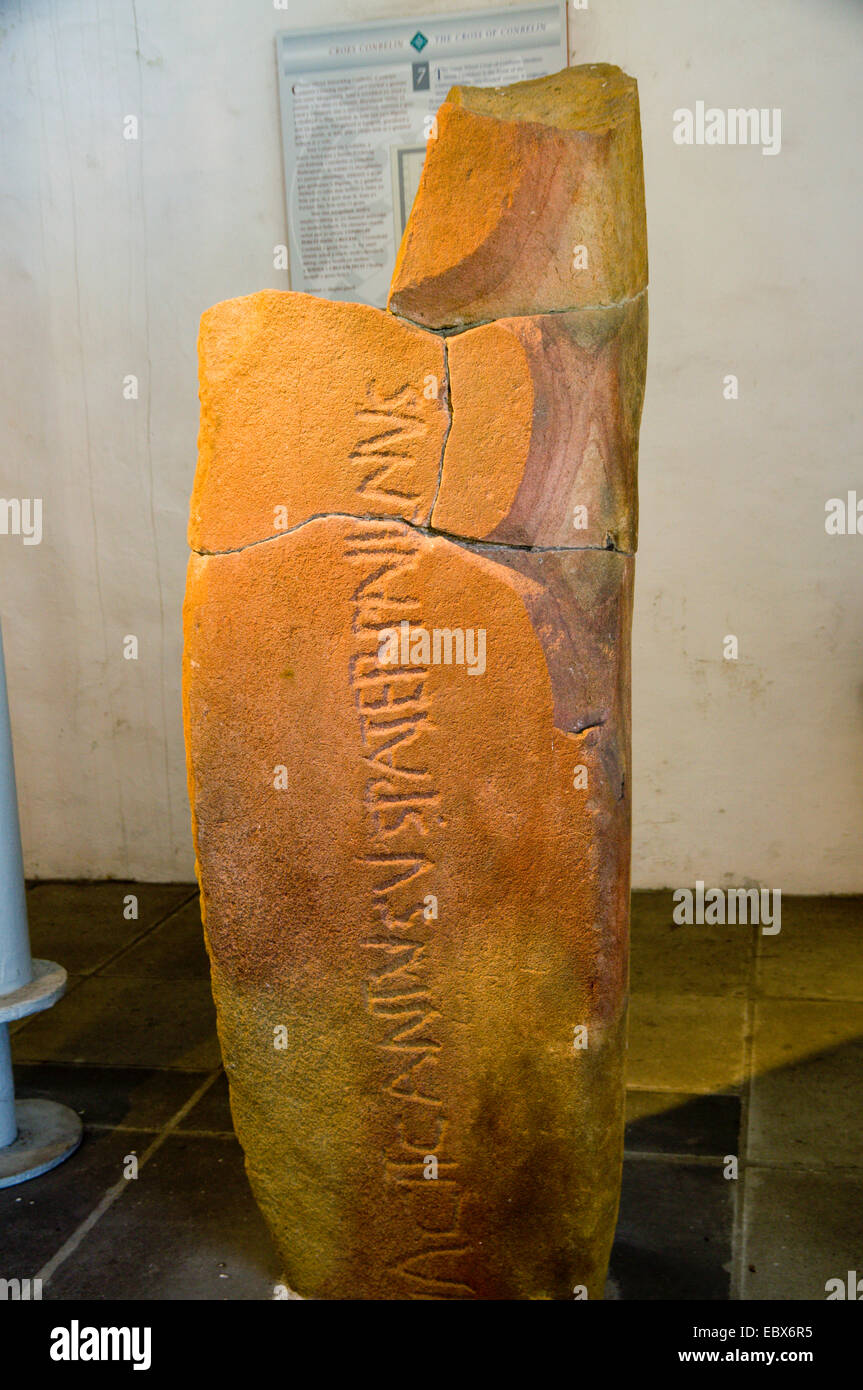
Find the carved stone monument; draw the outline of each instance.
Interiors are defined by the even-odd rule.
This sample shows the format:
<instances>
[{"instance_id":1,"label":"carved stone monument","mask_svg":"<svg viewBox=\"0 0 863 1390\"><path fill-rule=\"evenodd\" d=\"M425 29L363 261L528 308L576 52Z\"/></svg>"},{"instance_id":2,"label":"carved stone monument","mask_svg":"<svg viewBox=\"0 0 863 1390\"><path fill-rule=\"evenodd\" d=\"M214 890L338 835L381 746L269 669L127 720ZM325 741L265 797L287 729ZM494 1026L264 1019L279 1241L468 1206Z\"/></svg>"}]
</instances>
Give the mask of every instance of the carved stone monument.
<instances>
[{"instance_id":1,"label":"carved stone monument","mask_svg":"<svg viewBox=\"0 0 863 1390\"><path fill-rule=\"evenodd\" d=\"M455 89L441 108L395 271L388 311L269 291L216 305L202 317L200 458L192 502L185 624L184 706L198 873L233 1114L254 1192L274 1234L290 1287L305 1298L600 1299L615 1225L621 1167L630 841L629 666L638 435L645 365L647 264L637 87L617 67L587 66L500 90Z\"/></svg>"}]
</instances>

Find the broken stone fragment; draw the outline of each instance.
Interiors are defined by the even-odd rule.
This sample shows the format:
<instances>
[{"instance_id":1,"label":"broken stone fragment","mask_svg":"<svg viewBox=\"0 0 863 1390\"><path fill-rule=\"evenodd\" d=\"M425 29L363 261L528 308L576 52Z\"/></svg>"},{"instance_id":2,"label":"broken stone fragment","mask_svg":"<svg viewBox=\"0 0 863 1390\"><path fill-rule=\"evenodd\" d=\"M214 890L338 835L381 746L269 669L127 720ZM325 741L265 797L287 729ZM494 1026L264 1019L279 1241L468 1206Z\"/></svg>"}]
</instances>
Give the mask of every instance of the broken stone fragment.
<instances>
[{"instance_id":1,"label":"broken stone fragment","mask_svg":"<svg viewBox=\"0 0 863 1390\"><path fill-rule=\"evenodd\" d=\"M628 892L627 688L631 558L583 550L544 556L459 545L398 522L324 518L236 553L192 557L187 591L185 709L199 873L233 1116L255 1194L272 1228L291 1289L314 1298L571 1298L576 1283L601 1298L617 1203L622 1121L622 1062ZM391 665L380 661L381 633L408 629ZM454 637L450 660L434 661L435 633ZM470 669L482 632L483 670Z\"/></svg>"},{"instance_id":2,"label":"broken stone fragment","mask_svg":"<svg viewBox=\"0 0 863 1390\"><path fill-rule=\"evenodd\" d=\"M636 518L637 437L646 357L645 239L636 85L616 68L589 67L507 89L455 91L442 110L396 270L391 308L423 325L466 329L446 338L376 310L272 292L216 306L203 320L200 353L202 417L185 610L184 718L198 873L232 1111L254 1192L274 1234L289 1285L303 1297L343 1299L601 1298L616 1218L622 1153L630 840L629 653ZM589 252L577 275L571 243Z\"/></svg>"},{"instance_id":3,"label":"broken stone fragment","mask_svg":"<svg viewBox=\"0 0 863 1390\"><path fill-rule=\"evenodd\" d=\"M474 324L483 320L623 301L641 292L648 282L640 123L636 82L615 66L600 64L569 68L550 77L489 89L456 86L438 111L436 138L430 138L418 190L397 259L388 306L394 313L434 328Z\"/></svg>"},{"instance_id":4,"label":"broken stone fragment","mask_svg":"<svg viewBox=\"0 0 863 1390\"><path fill-rule=\"evenodd\" d=\"M279 533L322 513L398 516L417 523L427 523L438 484L443 444L449 422L446 404L444 342L369 306L324 301L305 294L266 291L217 304L202 316L199 342L201 412L198 463L191 504L189 542L196 551L224 551Z\"/></svg>"},{"instance_id":5,"label":"broken stone fragment","mask_svg":"<svg viewBox=\"0 0 863 1390\"><path fill-rule=\"evenodd\" d=\"M637 538L637 456L645 370L647 327L646 295L621 306L500 320L465 331L446 340L453 422L445 447L440 489L432 515L432 525L443 532L515 545L608 547L634 552Z\"/></svg>"}]
</instances>

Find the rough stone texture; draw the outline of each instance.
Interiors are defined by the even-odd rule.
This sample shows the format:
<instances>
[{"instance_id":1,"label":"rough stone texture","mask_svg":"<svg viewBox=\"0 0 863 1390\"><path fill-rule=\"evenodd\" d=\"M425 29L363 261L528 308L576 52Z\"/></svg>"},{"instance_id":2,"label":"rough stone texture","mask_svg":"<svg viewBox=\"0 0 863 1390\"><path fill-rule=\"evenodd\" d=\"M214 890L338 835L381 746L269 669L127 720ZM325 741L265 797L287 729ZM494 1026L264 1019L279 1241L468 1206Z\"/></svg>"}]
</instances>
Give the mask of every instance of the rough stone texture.
<instances>
[{"instance_id":1,"label":"rough stone texture","mask_svg":"<svg viewBox=\"0 0 863 1390\"><path fill-rule=\"evenodd\" d=\"M620 307L498 320L449 338L447 348L453 422L445 449L440 491L432 515L432 526L442 531L514 545L595 546L635 551L637 535L637 455L645 367L647 312L645 294Z\"/></svg>"},{"instance_id":2,"label":"rough stone texture","mask_svg":"<svg viewBox=\"0 0 863 1390\"><path fill-rule=\"evenodd\" d=\"M222 551L241 547L325 513L395 515L417 523L427 522L438 485L442 449L449 422L446 404L444 346L439 339L367 306L325 301L303 294L268 291L217 304L202 316L199 340L201 414L198 463L190 510L189 543L197 551Z\"/></svg>"},{"instance_id":3,"label":"rough stone texture","mask_svg":"<svg viewBox=\"0 0 863 1390\"><path fill-rule=\"evenodd\" d=\"M316 1297L569 1297L576 1280L600 1296L614 1217L620 1117L618 1105L628 854L619 696L625 689L631 559L585 551L545 557L479 553L397 523L327 518L236 554L192 558L187 601L187 660L195 675L186 705L206 925L234 1116L256 1194L275 1233L291 1287ZM432 629L453 626L455 594L459 625L487 628L487 673L472 678L465 667L414 663L391 671L378 663L378 631L403 620ZM587 1051L573 1049L575 1025L589 1027ZM427 1155L440 1160L437 1181L422 1178ZM438 898L438 920L423 917L427 893ZM274 1050L273 1029L287 1027L287 1048ZM287 768L287 791L273 787L277 764ZM588 790L575 790L573 770L588 770ZM561 604L577 636L572 646L560 618Z\"/></svg>"},{"instance_id":4,"label":"rough stone texture","mask_svg":"<svg viewBox=\"0 0 863 1390\"><path fill-rule=\"evenodd\" d=\"M438 138L430 140L417 195L396 263L389 303L391 311L433 328L473 324L483 320L623 301L644 290L648 279L640 125L636 82L612 65L591 65L567 69L555 76L493 89L454 88L438 112ZM587 267L574 269L575 247L587 248Z\"/></svg>"},{"instance_id":5,"label":"rough stone texture","mask_svg":"<svg viewBox=\"0 0 863 1390\"><path fill-rule=\"evenodd\" d=\"M443 198L480 231L479 283L500 283L503 320L443 339L378 311L271 293L216 306L201 326L202 429L185 612L184 712L198 872L232 1109L253 1189L274 1233L290 1287L307 1298L470 1299L601 1297L617 1211L622 1143L630 828L629 673L638 423L643 385L646 305L627 263L607 268L606 282L628 302L543 316L549 264L499 203L530 211L516 175L529 176L520 125L535 143L559 136L558 166L546 166L558 199L605 173L606 205L591 191L592 225L622 229L639 196L622 190L621 154L638 130L633 83L596 69L472 98L491 162L472 183L445 119L433 155L448 179L418 198L407 234L416 251ZM411 312L455 323L440 291L464 293L458 255L451 275L420 279ZM553 248L562 226L543 213L542 246ZM289 506L290 526L273 533L273 508ZM394 665L381 661L383 633L395 635ZM588 528L569 529L575 505L587 506ZM609 113L598 109L600 81L609 85ZM437 655L421 635L447 632ZM644 246L637 217L628 244Z\"/></svg>"}]
</instances>

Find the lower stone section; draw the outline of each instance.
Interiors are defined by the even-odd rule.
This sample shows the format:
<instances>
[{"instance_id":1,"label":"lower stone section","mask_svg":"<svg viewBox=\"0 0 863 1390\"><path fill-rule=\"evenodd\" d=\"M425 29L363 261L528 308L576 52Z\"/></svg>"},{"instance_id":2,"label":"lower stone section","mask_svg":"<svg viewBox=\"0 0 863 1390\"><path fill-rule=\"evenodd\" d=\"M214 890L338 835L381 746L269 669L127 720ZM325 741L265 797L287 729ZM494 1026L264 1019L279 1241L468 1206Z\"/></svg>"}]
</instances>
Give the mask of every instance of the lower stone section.
<instances>
[{"instance_id":1,"label":"lower stone section","mask_svg":"<svg viewBox=\"0 0 863 1390\"><path fill-rule=\"evenodd\" d=\"M398 522L329 517L235 553L191 557L186 605L185 711L191 792L207 939L234 1118L255 1194L273 1230L291 1288L312 1298L572 1298L575 1287L601 1298L616 1214L622 1134L629 832L627 687L632 560L612 552L582 550L544 555L457 544Z\"/></svg>"}]
</instances>

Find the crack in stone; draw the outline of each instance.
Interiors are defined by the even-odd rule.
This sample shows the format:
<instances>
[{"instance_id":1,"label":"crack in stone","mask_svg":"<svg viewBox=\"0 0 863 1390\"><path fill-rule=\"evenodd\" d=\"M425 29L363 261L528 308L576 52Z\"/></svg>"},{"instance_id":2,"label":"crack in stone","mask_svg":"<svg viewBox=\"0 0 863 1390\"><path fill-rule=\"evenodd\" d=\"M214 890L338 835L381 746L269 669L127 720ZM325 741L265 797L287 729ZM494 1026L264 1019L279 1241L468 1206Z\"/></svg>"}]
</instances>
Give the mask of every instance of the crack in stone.
<instances>
[{"instance_id":1,"label":"crack in stone","mask_svg":"<svg viewBox=\"0 0 863 1390\"><path fill-rule=\"evenodd\" d=\"M429 511L429 524L431 524L443 481L446 448L448 443L454 420L447 343L445 338L442 343L444 355L444 398L447 411L447 426L442 444L438 478L436 489Z\"/></svg>"},{"instance_id":2,"label":"crack in stone","mask_svg":"<svg viewBox=\"0 0 863 1390\"><path fill-rule=\"evenodd\" d=\"M403 525L412 531L431 538L441 538L471 550L498 551L521 551L531 553L567 553L583 551L618 554L625 557L632 557L635 553L607 545L563 546L551 546L498 542L466 537L430 526L424 526L407 520L401 516L360 513L327 512L315 514L294 525L276 533L242 545L222 550L209 550L190 547L192 552L202 557L235 554L262 544L267 544L293 534L317 520L334 519L353 521L367 521Z\"/></svg>"},{"instance_id":3,"label":"crack in stone","mask_svg":"<svg viewBox=\"0 0 863 1390\"><path fill-rule=\"evenodd\" d=\"M439 327L435 328L398 313L388 308L385 312L409 326L440 336L445 340L481 326L485 326L511 318L534 318L576 313L587 313L621 308L638 301L648 293L649 285L645 284L637 293L620 299L606 302L572 306L560 309L550 309L535 311L526 310L522 313L502 315L492 318L474 321L464 324Z\"/></svg>"},{"instance_id":4,"label":"crack in stone","mask_svg":"<svg viewBox=\"0 0 863 1390\"><path fill-rule=\"evenodd\" d=\"M580 723L575 727L567 731L574 736L578 736L592 729L603 727L607 722L607 716L590 720L586 722Z\"/></svg>"}]
</instances>

